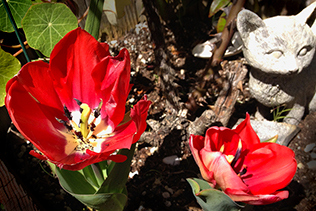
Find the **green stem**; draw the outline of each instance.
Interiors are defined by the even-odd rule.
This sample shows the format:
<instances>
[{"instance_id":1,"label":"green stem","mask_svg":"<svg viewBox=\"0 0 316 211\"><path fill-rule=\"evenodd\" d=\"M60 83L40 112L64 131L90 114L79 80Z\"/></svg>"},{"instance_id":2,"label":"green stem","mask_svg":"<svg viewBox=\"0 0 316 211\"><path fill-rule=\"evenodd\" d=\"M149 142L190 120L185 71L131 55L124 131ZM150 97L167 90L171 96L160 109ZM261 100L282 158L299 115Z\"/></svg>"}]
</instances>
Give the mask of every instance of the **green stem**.
<instances>
[{"instance_id":1,"label":"green stem","mask_svg":"<svg viewBox=\"0 0 316 211\"><path fill-rule=\"evenodd\" d=\"M8 16L13 27L16 35L21 46L24 53L25 57L28 63L29 61L30 63L30 60L28 56L24 45L19 35L17 27L15 22L8 5L6 1L7 0L2 0L3 4Z\"/></svg>"},{"instance_id":2,"label":"green stem","mask_svg":"<svg viewBox=\"0 0 316 211\"><path fill-rule=\"evenodd\" d=\"M91 0L89 10L86 21L84 30L85 29L88 32L96 39L98 39L99 35L100 24L101 20L101 16L102 16L104 0Z\"/></svg>"},{"instance_id":3,"label":"green stem","mask_svg":"<svg viewBox=\"0 0 316 211\"><path fill-rule=\"evenodd\" d=\"M136 144L133 144L130 150L126 149L121 149L118 154L126 155L127 157L126 161L125 161L121 163L115 163L113 168L110 172L108 177L105 181L100 188L97 193L121 193L125 190L125 185L127 181L130 170L131 161L133 157L136 146Z\"/></svg>"}]
</instances>

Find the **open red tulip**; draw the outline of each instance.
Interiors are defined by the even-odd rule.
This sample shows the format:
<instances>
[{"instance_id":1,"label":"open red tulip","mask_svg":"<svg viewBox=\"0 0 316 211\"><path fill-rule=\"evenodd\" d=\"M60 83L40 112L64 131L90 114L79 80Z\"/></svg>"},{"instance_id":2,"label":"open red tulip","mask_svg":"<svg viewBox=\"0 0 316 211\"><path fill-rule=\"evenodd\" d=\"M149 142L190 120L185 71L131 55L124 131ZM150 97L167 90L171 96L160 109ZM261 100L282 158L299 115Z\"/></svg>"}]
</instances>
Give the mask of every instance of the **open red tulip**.
<instances>
[{"instance_id":1,"label":"open red tulip","mask_svg":"<svg viewBox=\"0 0 316 211\"><path fill-rule=\"evenodd\" d=\"M14 124L24 137L34 144L37 150L30 153L40 159L48 160L61 168L72 170L79 170L91 164L105 160L113 160L117 162L123 162L127 157L115 154L116 149L128 148L139 139L146 128L147 113L150 103L147 99L141 100L130 111L125 114L125 104L131 87L130 82L130 59L128 51L124 49L115 57L110 56L108 44L98 43L88 32L78 28L69 33L57 43L51 54L49 64L42 61L31 62L24 65L17 75L7 83L5 105Z\"/></svg>"},{"instance_id":2,"label":"open red tulip","mask_svg":"<svg viewBox=\"0 0 316 211\"><path fill-rule=\"evenodd\" d=\"M233 130L223 127L212 127L207 130L205 137L197 135L191 135L189 144L194 158L201 172L203 178L210 183L212 187L219 188L225 192L232 200L255 205L260 205L273 203L279 201L288 197L288 191L281 189L287 186L294 176L297 168L294 152L287 147L274 143L261 143L257 135L254 131L250 124L250 118L247 113L246 119Z\"/></svg>"}]
</instances>

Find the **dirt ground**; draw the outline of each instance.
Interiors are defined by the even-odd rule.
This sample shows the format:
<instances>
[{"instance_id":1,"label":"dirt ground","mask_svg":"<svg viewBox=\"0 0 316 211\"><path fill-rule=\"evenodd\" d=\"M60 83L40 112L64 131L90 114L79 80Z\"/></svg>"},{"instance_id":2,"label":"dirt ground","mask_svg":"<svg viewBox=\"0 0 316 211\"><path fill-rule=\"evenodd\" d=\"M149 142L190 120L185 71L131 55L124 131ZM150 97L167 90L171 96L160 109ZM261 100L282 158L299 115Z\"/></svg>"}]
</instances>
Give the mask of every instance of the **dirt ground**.
<instances>
[{"instance_id":1,"label":"dirt ground","mask_svg":"<svg viewBox=\"0 0 316 211\"><path fill-rule=\"evenodd\" d=\"M221 82L225 80L225 71L233 71L228 68L220 71L218 80L205 80L208 75L204 70L207 63L205 59L194 58L187 48L180 48L176 45L173 32L167 30L167 61L170 68L168 73L162 71L159 67L162 63L156 63L154 50L157 46L151 41L150 32L146 24L138 26L140 31L133 30L123 38L111 43L113 52L117 52L121 47L125 47L130 51L132 63L132 75L131 80L134 86L131 92L127 107L134 103L146 94L153 103L149 111L147 129L138 144L131 166L132 177L128 180L127 187L129 199L125 211L140 211L187 210L196 211L201 210L196 202L186 178L200 177L199 169L195 163L188 146L189 128L192 122L207 110L211 109L219 95L222 87ZM56 210L88 210L82 204L62 190L57 179L52 177L46 164L27 154L32 148L31 144L25 142L12 125L12 130L1 138L1 158L18 181L23 186L38 208L45 211ZM289 147L295 152L298 168L294 179L286 189L290 192L289 198L275 204L263 206L249 206L245 210L292 210L305 211L316 210L316 169L309 166L311 161L315 160L316 147L308 148L316 139L316 113L311 113L306 116L299 126L302 130L290 143ZM256 109L256 101L249 96L246 76L239 84L238 100L226 126L231 127L240 118L244 118L246 112L253 114ZM225 59L228 62L241 63L242 53L234 57ZM205 83L202 91L196 89L201 83ZM167 79L171 84L166 84ZM6 115L2 112L2 118ZM189 38L183 38L184 41Z\"/></svg>"}]
</instances>

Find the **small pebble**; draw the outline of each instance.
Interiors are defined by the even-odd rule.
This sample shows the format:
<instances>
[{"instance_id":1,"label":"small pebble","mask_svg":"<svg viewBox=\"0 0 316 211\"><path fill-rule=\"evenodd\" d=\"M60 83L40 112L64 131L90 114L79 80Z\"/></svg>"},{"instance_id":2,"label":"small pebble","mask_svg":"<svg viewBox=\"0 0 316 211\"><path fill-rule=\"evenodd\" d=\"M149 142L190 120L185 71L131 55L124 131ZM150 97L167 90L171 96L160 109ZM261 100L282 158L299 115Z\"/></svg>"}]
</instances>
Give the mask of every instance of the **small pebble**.
<instances>
[{"instance_id":1,"label":"small pebble","mask_svg":"<svg viewBox=\"0 0 316 211\"><path fill-rule=\"evenodd\" d=\"M166 198L170 198L170 193L168 192L163 192L162 194L163 198L168 199Z\"/></svg>"},{"instance_id":2,"label":"small pebble","mask_svg":"<svg viewBox=\"0 0 316 211\"><path fill-rule=\"evenodd\" d=\"M314 152L313 152L310 154L312 159L316 159L316 153Z\"/></svg>"},{"instance_id":3,"label":"small pebble","mask_svg":"<svg viewBox=\"0 0 316 211\"><path fill-rule=\"evenodd\" d=\"M304 150L306 152L310 152L312 149L313 151L313 149L316 145L315 143L313 143L306 145L306 146Z\"/></svg>"},{"instance_id":4,"label":"small pebble","mask_svg":"<svg viewBox=\"0 0 316 211\"><path fill-rule=\"evenodd\" d=\"M166 157L163 159L163 163L168 164L173 166L178 165L179 165L182 159L176 156L177 155L173 155L171 156Z\"/></svg>"},{"instance_id":5,"label":"small pebble","mask_svg":"<svg viewBox=\"0 0 316 211\"><path fill-rule=\"evenodd\" d=\"M172 205L170 201L166 201L165 204L166 207L170 207Z\"/></svg>"},{"instance_id":6,"label":"small pebble","mask_svg":"<svg viewBox=\"0 0 316 211\"><path fill-rule=\"evenodd\" d=\"M304 164L300 163L298 163L297 166L299 169L304 169Z\"/></svg>"},{"instance_id":7,"label":"small pebble","mask_svg":"<svg viewBox=\"0 0 316 211\"><path fill-rule=\"evenodd\" d=\"M135 172L129 172L129 178L133 178L134 176L139 174L140 173L136 170Z\"/></svg>"},{"instance_id":8,"label":"small pebble","mask_svg":"<svg viewBox=\"0 0 316 211\"><path fill-rule=\"evenodd\" d=\"M309 169L316 170L316 160L313 160L307 163Z\"/></svg>"}]
</instances>

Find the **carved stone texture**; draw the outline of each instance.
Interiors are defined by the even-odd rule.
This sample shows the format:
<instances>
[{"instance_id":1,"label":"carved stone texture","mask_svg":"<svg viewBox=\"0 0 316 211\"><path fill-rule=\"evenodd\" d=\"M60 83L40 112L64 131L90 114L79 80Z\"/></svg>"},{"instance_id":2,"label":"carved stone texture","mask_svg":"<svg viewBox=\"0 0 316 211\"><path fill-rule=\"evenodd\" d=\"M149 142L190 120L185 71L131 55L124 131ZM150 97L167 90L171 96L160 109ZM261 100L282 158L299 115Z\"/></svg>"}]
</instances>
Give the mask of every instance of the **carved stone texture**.
<instances>
[{"instance_id":1,"label":"carved stone texture","mask_svg":"<svg viewBox=\"0 0 316 211\"><path fill-rule=\"evenodd\" d=\"M243 52L248 64L252 67L250 71L249 88L252 95L260 103L265 106L270 107L285 106L290 109L284 121L293 125L297 125L304 115L306 110L316 110L316 104L315 90L316 84L316 60L314 55L316 43L315 30L315 23L310 27L306 22L315 10L316 4L315 2L295 16L277 16L263 20L254 13L248 10L244 10L239 13L237 19L237 28L244 43ZM264 112L260 111L264 115Z\"/></svg>"}]
</instances>

